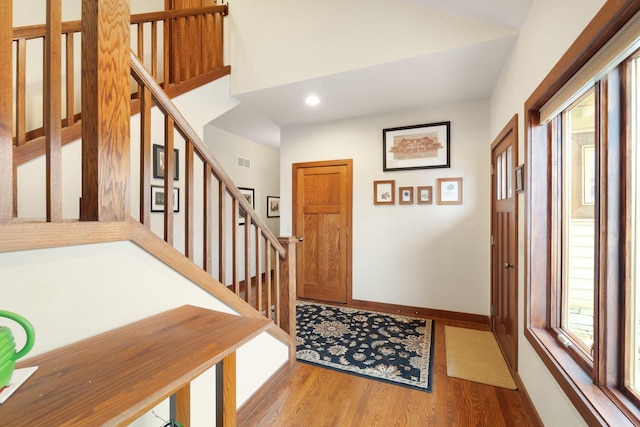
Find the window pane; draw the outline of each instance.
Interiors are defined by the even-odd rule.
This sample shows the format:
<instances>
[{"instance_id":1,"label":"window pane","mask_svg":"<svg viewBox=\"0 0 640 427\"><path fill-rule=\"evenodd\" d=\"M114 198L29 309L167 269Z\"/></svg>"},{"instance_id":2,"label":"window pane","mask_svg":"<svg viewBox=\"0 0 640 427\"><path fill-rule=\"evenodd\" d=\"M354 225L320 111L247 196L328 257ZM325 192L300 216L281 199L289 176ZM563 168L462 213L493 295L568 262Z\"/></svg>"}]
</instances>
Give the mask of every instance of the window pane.
<instances>
[{"instance_id":1,"label":"window pane","mask_svg":"<svg viewBox=\"0 0 640 427\"><path fill-rule=\"evenodd\" d=\"M502 190L501 188L502 199L506 199L507 197L506 185L507 179L507 170L506 165L507 161L506 157L506 152L503 152L501 156L500 155L501 160L502 178Z\"/></svg>"},{"instance_id":2,"label":"window pane","mask_svg":"<svg viewBox=\"0 0 640 427\"><path fill-rule=\"evenodd\" d=\"M512 156L512 146L509 146L507 150L507 160L506 158L507 166L507 172L506 170L507 178L507 198L508 198L512 197L513 193L512 183L513 179Z\"/></svg>"},{"instance_id":3,"label":"window pane","mask_svg":"<svg viewBox=\"0 0 640 427\"><path fill-rule=\"evenodd\" d=\"M631 366L630 373L630 387L640 393L640 289L638 289L638 279L640 272L640 251L638 251L638 245L640 241L640 179L639 175L640 157L638 146L638 125L640 121L640 112L638 106L640 99L638 91L640 84L640 75L637 71L638 58L632 62L632 98L631 141L630 145L631 151L631 180L630 193L631 197L630 210L631 219L630 242L630 272L632 303L631 324L629 340L630 344L628 348L631 353L629 358Z\"/></svg>"},{"instance_id":4,"label":"window pane","mask_svg":"<svg viewBox=\"0 0 640 427\"><path fill-rule=\"evenodd\" d=\"M596 188L595 175L595 96L593 88L564 112L564 139L562 151L563 159L562 171L563 191L562 275L563 279L562 294L562 327L590 356L594 333L594 315L595 207Z\"/></svg>"},{"instance_id":5,"label":"window pane","mask_svg":"<svg viewBox=\"0 0 640 427\"><path fill-rule=\"evenodd\" d=\"M496 188L496 196L497 200L502 200L502 170L501 166L502 162L502 157L503 153L502 153L498 156L496 168L497 173Z\"/></svg>"}]
</instances>

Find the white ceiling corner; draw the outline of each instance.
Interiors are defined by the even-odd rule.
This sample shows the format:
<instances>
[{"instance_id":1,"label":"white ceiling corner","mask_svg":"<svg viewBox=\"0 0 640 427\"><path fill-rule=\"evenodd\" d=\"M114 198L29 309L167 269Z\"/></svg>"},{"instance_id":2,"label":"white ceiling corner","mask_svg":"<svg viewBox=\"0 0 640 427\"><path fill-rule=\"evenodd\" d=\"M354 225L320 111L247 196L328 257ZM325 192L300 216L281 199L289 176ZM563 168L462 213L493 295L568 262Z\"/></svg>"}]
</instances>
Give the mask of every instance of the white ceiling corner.
<instances>
[{"instance_id":1,"label":"white ceiling corner","mask_svg":"<svg viewBox=\"0 0 640 427\"><path fill-rule=\"evenodd\" d=\"M479 33L475 42L460 44L438 50L431 50L426 53L389 61L376 62L372 57L370 65L233 95L241 103L214 120L210 124L235 134L274 147L279 147L280 128L382 113L439 104L488 98L517 37L517 33L533 0L394 0L390 3L410 3L417 7L432 8L469 19L512 30ZM313 91L323 100L319 106L310 109L304 103L304 98ZM358 31L366 31L366 25L360 25ZM397 8L410 13L412 8ZM366 34L360 34L359 38L366 38ZM469 31L468 26L459 31ZM375 31L373 24L370 31Z\"/></svg>"}]
</instances>

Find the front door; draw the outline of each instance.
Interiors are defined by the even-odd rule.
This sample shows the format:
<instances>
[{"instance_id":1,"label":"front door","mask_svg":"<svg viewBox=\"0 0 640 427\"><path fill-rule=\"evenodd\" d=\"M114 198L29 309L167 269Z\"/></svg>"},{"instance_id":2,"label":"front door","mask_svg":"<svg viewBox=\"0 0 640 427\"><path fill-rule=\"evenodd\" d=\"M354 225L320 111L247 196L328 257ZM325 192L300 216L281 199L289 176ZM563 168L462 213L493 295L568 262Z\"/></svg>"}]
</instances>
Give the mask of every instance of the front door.
<instances>
[{"instance_id":1,"label":"front door","mask_svg":"<svg viewBox=\"0 0 640 427\"><path fill-rule=\"evenodd\" d=\"M340 303L349 303L351 298L350 278L351 272L351 232L352 180L352 160L329 161L293 164L293 233L303 240L297 247L297 294L301 298Z\"/></svg>"},{"instance_id":2,"label":"front door","mask_svg":"<svg viewBox=\"0 0 640 427\"><path fill-rule=\"evenodd\" d=\"M518 297L517 290L517 199L515 184L515 167L517 159L517 114L505 128L492 144L492 194L491 198L492 238L491 268L492 286L491 318L493 331L507 361L513 370L517 370Z\"/></svg>"}]
</instances>

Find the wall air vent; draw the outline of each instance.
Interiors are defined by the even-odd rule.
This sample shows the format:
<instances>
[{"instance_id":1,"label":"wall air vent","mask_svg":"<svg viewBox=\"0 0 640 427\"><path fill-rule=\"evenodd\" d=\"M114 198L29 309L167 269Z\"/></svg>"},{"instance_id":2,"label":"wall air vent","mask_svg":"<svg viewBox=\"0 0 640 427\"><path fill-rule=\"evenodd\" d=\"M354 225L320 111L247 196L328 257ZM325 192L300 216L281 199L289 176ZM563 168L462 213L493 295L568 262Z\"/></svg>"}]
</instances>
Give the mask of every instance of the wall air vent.
<instances>
[{"instance_id":1,"label":"wall air vent","mask_svg":"<svg viewBox=\"0 0 640 427\"><path fill-rule=\"evenodd\" d=\"M237 159L237 163L238 167L240 167L250 169L251 167L251 160L246 158L240 157L238 155Z\"/></svg>"}]
</instances>

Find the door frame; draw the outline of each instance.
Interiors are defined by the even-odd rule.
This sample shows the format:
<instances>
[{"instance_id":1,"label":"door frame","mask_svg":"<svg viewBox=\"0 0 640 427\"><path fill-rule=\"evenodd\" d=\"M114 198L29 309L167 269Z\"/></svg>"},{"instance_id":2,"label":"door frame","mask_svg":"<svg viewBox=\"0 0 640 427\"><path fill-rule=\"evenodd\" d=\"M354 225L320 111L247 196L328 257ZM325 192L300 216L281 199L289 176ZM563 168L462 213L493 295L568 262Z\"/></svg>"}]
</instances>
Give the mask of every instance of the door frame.
<instances>
[{"instance_id":1,"label":"door frame","mask_svg":"<svg viewBox=\"0 0 640 427\"><path fill-rule=\"evenodd\" d=\"M297 179L298 169L317 167L346 166L347 170L347 203L346 222L347 226L346 239L346 267L345 271L346 291L346 305L351 306L353 298L352 297L352 242L353 226L352 222L353 200L353 159L338 159L333 160L293 163L292 166L292 235L300 237L303 233L299 230L300 224L297 224L296 213L298 205L297 194L297 190L298 184ZM303 251L304 239L296 247L296 256L298 263L303 262ZM303 269L296 265L296 282L301 284Z\"/></svg>"},{"instance_id":2,"label":"door frame","mask_svg":"<svg viewBox=\"0 0 640 427\"><path fill-rule=\"evenodd\" d=\"M518 239L518 232L519 228L518 221L518 193L515 188L515 168L518 164L518 146L519 142L518 127L518 114L515 114L509 121L494 140L491 145L490 158L490 163L492 166L490 193L491 201L490 206L491 226L490 230L491 236L490 267L490 323L491 331L495 334L495 308L497 304L497 298L495 262L495 248L494 244L495 228L495 217L496 203L494 177L495 172L493 162L493 153L495 148L510 135L514 134L513 155L512 180L514 186L513 195L515 201L514 210L514 225L515 257L513 261L513 273L515 280L515 285L513 290L515 294L515 311L513 340L515 349L512 370L517 373L518 367L518 362L519 344L518 340L519 330L519 283L518 266L519 262ZM507 360L506 353L496 336L496 340L502 352Z\"/></svg>"}]
</instances>

